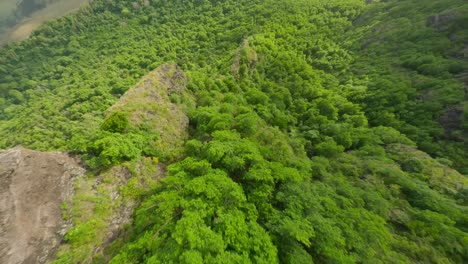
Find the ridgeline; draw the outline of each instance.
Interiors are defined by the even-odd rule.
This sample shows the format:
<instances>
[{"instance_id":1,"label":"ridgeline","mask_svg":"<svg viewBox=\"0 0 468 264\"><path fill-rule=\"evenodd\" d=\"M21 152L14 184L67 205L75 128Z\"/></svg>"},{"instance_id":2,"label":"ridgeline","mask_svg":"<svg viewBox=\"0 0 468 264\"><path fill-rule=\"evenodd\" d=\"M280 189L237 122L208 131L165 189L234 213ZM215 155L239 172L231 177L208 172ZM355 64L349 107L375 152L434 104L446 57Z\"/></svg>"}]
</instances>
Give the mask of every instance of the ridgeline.
<instances>
[{"instance_id":1,"label":"ridgeline","mask_svg":"<svg viewBox=\"0 0 468 264\"><path fill-rule=\"evenodd\" d=\"M10 44L0 50L0 149L20 145L41 151L60 150L81 157L87 169L95 197L86 199L95 209L82 212L79 206L67 208L73 212L74 226L67 234L53 263L425 263L468 263L468 153L467 148L468 4L463 0L406 0L402 1L320 0L144 0L138 1L96 0L78 12L47 23L23 42ZM102 232L123 201L132 201L133 219L109 240ZM111 172L123 166L133 177L117 188ZM109 195L116 192L119 205L114 205ZM102 187L110 182L114 183L112 192ZM105 215L102 221L92 215Z\"/></svg>"}]
</instances>

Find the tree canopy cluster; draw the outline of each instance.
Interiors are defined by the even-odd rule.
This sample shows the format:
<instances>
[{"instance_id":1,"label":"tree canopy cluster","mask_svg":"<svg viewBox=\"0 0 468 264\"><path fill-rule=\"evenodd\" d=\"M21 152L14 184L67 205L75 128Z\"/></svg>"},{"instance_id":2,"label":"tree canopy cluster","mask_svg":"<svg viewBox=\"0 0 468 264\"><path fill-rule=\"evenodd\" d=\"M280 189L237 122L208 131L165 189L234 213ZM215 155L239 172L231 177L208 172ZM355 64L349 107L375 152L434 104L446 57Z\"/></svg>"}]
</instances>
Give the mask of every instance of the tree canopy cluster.
<instances>
[{"instance_id":1,"label":"tree canopy cluster","mask_svg":"<svg viewBox=\"0 0 468 264\"><path fill-rule=\"evenodd\" d=\"M186 105L190 136L181 155L160 157L168 164L166 177L144 193L126 237L110 247L106 256L61 254L55 263L111 262L121 263L468 263L468 188L467 113L466 88L468 65L468 5L462 0L423 0L381 1L341 0L141 0L96 0L80 12L45 24L27 40L0 49L0 148L20 145L42 150L69 150L81 155L92 169L104 170L116 164L165 153L167 149L148 149L149 144L157 135L146 127L133 128L125 114L116 112L107 117L104 112L146 73L167 62L175 62L187 75L186 95L171 94L170 101Z\"/></svg>"}]
</instances>

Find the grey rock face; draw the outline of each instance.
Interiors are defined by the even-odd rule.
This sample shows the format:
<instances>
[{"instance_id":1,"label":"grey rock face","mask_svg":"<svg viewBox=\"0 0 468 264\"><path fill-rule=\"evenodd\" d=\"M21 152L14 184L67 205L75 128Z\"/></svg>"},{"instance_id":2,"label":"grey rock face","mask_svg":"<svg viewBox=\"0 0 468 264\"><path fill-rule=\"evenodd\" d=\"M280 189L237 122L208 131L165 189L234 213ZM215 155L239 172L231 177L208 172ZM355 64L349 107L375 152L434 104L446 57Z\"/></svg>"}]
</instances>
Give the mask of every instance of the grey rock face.
<instances>
[{"instance_id":1,"label":"grey rock face","mask_svg":"<svg viewBox=\"0 0 468 264\"><path fill-rule=\"evenodd\" d=\"M21 147L0 152L0 263L10 264L23 263L45 263L53 256L70 224L62 219L60 206L73 192L72 179L85 173L76 160L63 153L46 153L29 150Z\"/></svg>"}]
</instances>

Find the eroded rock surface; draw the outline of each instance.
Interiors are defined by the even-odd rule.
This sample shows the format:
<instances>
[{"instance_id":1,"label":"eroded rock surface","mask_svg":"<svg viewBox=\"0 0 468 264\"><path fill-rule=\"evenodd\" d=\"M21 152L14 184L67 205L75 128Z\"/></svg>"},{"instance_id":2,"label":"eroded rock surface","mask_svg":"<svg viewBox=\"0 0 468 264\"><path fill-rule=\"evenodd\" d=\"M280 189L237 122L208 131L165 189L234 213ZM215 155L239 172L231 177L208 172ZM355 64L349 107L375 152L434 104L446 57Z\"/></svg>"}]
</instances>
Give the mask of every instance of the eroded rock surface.
<instances>
[{"instance_id":1,"label":"eroded rock surface","mask_svg":"<svg viewBox=\"0 0 468 264\"><path fill-rule=\"evenodd\" d=\"M21 147L17 147L6 151L0 151L0 263L8 264L25 263L45 263L53 256L70 224L62 219L60 206L73 192L72 178L85 174L84 169L80 167L77 161L65 154L57 152L51 153L46 153L29 150Z\"/></svg>"}]
</instances>

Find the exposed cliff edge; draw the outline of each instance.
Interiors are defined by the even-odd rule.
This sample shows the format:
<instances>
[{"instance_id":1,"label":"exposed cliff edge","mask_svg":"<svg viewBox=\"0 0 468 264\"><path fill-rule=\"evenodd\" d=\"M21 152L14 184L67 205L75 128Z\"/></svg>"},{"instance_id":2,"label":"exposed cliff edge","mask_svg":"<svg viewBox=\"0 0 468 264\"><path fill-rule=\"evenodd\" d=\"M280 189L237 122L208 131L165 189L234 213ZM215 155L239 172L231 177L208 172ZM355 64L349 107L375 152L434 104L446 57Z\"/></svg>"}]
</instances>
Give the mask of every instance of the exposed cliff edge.
<instances>
[{"instance_id":1,"label":"exposed cliff edge","mask_svg":"<svg viewBox=\"0 0 468 264\"><path fill-rule=\"evenodd\" d=\"M110 139L111 144L102 144L95 154L102 160L110 155L129 154L125 144L119 144L119 138L130 139L134 137L142 136L145 140L144 151L138 148L138 144L130 142L132 150L140 151L137 155L130 157L126 156L116 163L97 171L91 171L87 177L81 177L74 182L75 194L63 206L64 215L72 220L74 225L65 236L65 242L61 246L53 263L106 263L118 252L121 245L125 240L128 229L131 225L134 210L145 195L156 186L161 178L165 177L167 165L174 159L180 157L185 142L188 137L188 126L189 120L186 114L186 110L192 99L186 89L187 76L176 64L164 64L145 75L133 86L111 107L105 113L106 117L101 128L105 139ZM125 126L117 127L116 123L111 122L113 115L125 115ZM89 145L100 145L95 142Z\"/></svg>"},{"instance_id":2,"label":"exposed cliff edge","mask_svg":"<svg viewBox=\"0 0 468 264\"><path fill-rule=\"evenodd\" d=\"M76 160L63 153L55 152L46 153L29 150L21 147L17 147L12 149L0 152L0 263L43 263L49 260L55 253L71 223L62 219L60 205L73 194L73 178L83 175L85 171Z\"/></svg>"}]
</instances>

